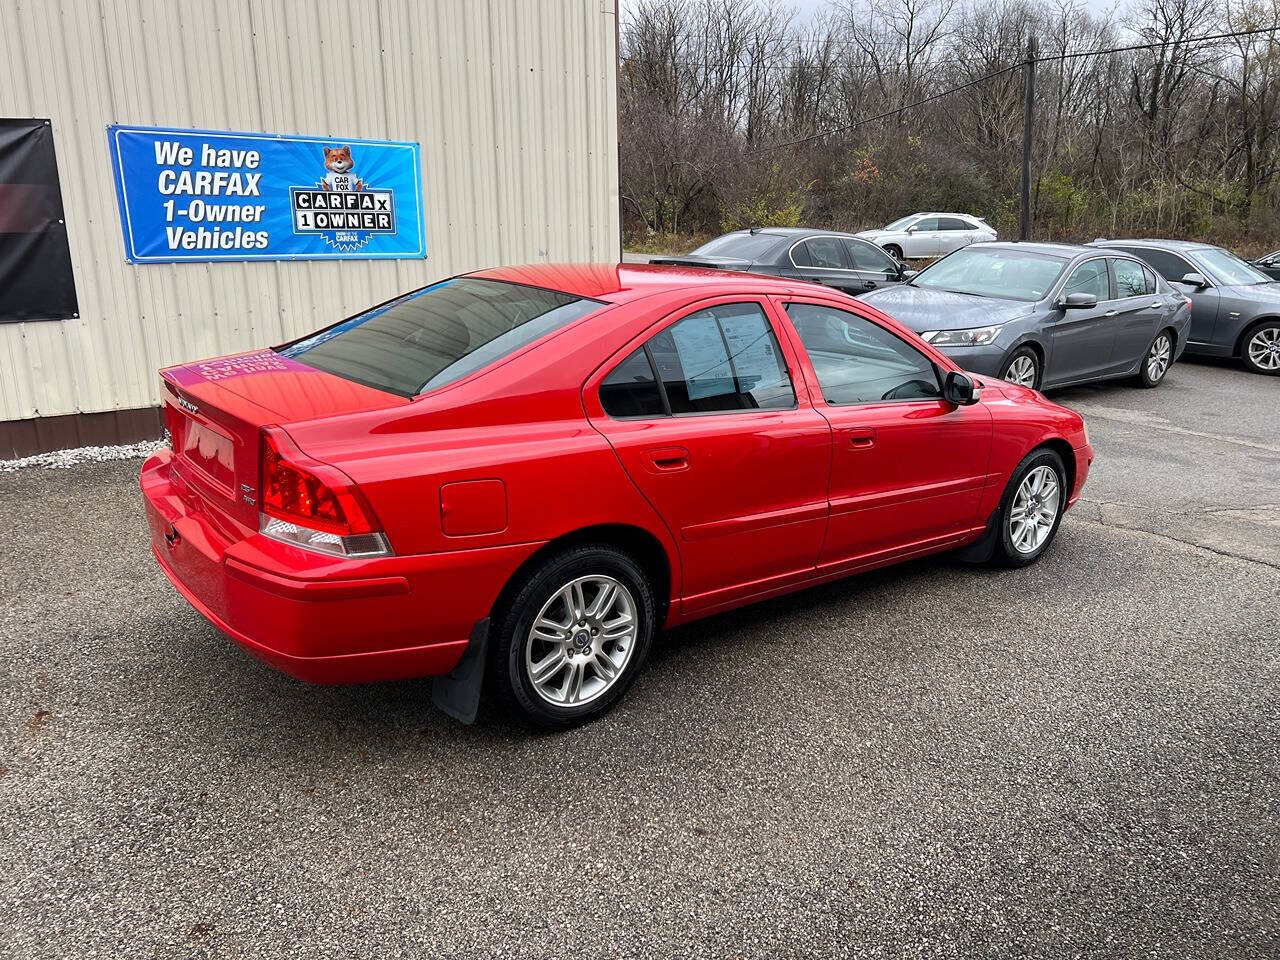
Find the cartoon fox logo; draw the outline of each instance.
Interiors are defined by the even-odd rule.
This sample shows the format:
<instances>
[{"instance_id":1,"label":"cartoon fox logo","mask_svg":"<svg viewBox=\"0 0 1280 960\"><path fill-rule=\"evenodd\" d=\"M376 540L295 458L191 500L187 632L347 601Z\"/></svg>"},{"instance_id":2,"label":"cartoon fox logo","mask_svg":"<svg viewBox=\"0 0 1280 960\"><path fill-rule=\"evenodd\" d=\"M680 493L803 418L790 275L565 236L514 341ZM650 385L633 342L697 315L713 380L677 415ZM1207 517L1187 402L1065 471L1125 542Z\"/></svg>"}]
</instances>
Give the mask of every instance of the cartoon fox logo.
<instances>
[{"instance_id":1,"label":"cartoon fox logo","mask_svg":"<svg viewBox=\"0 0 1280 960\"><path fill-rule=\"evenodd\" d=\"M327 173L321 185L326 192L338 191L362 191L365 185L364 181L357 178L353 171L354 163L349 145L338 147L324 147L324 163Z\"/></svg>"}]
</instances>

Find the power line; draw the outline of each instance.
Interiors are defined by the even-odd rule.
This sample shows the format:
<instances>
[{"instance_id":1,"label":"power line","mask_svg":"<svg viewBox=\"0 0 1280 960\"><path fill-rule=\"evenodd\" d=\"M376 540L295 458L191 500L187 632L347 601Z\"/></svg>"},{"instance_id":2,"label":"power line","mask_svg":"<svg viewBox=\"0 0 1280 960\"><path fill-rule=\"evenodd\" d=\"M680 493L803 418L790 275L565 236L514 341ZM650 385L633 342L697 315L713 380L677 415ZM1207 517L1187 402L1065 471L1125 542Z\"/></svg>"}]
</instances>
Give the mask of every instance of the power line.
<instances>
[{"instance_id":1,"label":"power line","mask_svg":"<svg viewBox=\"0 0 1280 960\"><path fill-rule=\"evenodd\" d=\"M803 137L748 151L741 156L748 157L810 142L852 130L863 125L892 117L1024 67L1029 61L1025 58L1017 63L924 98L872 117L863 118L846 125L819 132ZM1098 56L1144 49L1153 49L1176 44L1189 45L1216 40L1276 32L1280 26L1266 27L1187 38L1176 41L1164 41L1087 51L1075 51L1029 58L1037 62L1047 62L1089 56Z\"/></svg>"}]
</instances>

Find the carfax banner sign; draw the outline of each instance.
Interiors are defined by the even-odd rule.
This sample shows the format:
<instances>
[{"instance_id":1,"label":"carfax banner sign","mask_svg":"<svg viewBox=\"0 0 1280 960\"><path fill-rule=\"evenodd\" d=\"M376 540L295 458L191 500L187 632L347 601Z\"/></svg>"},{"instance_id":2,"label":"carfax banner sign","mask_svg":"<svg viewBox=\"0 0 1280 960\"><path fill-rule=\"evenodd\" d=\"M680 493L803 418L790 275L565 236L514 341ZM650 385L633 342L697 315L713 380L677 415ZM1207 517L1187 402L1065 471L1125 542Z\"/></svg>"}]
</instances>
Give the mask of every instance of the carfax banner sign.
<instances>
[{"instance_id":1,"label":"carfax banner sign","mask_svg":"<svg viewBox=\"0 0 1280 960\"><path fill-rule=\"evenodd\" d=\"M108 131L127 259L134 263L314 259L424 258L426 254L423 220L419 144L406 142L324 138L112 125Z\"/></svg>"}]
</instances>

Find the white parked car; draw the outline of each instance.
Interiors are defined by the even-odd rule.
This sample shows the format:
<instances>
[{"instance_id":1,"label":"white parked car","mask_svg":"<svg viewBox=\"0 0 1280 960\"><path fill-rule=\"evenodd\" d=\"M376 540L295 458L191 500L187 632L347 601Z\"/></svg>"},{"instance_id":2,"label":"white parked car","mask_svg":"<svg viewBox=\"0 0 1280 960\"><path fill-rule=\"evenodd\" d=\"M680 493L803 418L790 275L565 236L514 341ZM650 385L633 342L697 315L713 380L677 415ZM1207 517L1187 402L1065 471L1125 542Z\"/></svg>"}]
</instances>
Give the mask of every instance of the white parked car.
<instances>
[{"instance_id":1,"label":"white parked car","mask_svg":"<svg viewBox=\"0 0 1280 960\"><path fill-rule=\"evenodd\" d=\"M973 242L997 240L997 232L981 218L959 213L920 212L904 217L879 230L862 231L856 236L873 241L898 260L941 257Z\"/></svg>"}]
</instances>

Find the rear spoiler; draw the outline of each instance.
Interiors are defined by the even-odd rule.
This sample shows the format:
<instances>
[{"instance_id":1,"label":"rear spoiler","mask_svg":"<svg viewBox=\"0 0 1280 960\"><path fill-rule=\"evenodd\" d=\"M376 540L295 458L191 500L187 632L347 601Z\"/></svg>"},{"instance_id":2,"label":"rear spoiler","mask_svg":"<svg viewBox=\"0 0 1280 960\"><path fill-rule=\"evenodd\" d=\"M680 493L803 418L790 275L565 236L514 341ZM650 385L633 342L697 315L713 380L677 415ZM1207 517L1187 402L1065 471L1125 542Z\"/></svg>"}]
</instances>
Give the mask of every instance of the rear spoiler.
<instances>
[{"instance_id":1,"label":"rear spoiler","mask_svg":"<svg viewBox=\"0 0 1280 960\"><path fill-rule=\"evenodd\" d=\"M746 271L750 269L753 261L736 258L707 256L687 255L685 256L659 257L649 260L650 265L666 265L719 270Z\"/></svg>"}]
</instances>

